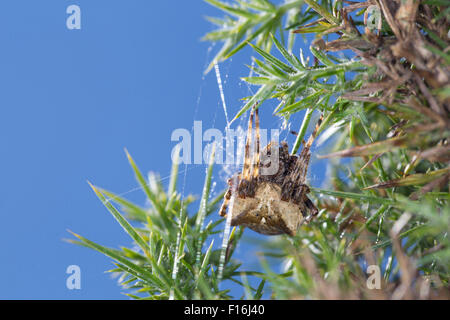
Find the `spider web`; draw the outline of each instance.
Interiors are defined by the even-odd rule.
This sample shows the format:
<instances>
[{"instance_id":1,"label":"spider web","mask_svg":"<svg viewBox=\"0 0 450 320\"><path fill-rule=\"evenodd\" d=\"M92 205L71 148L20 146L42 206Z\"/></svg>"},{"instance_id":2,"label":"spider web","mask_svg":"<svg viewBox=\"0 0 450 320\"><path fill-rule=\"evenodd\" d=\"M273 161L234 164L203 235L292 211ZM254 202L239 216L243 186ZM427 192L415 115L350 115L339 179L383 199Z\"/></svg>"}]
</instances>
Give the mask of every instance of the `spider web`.
<instances>
[{"instance_id":1,"label":"spider web","mask_svg":"<svg viewBox=\"0 0 450 320\"><path fill-rule=\"evenodd\" d=\"M184 163L184 169L179 171L178 174L183 174L181 190L181 204L178 218L179 230L181 230L181 224L184 218L182 210L184 203L186 190L187 172L190 171L196 167L201 166L201 164L192 164ZM201 100L206 79L206 76L203 71L200 85L193 114L192 126L190 132L192 134L194 127L194 123L197 119ZM173 270L172 271L172 280L176 281L179 268L178 255L181 237L181 232L178 232L176 246ZM145 186L139 186L117 194L112 197L106 197L105 202L111 202L118 198L137 191L143 190L144 187L151 186L151 182L149 180ZM225 102L225 97L223 93L222 80L218 69L217 82L218 82L222 100L226 116L227 117L226 105ZM209 61L211 52L215 44L212 44L208 47L203 68L205 70ZM157 179L162 182L171 178L171 174L169 174ZM169 296L169 300L174 300L174 293L172 289ZM214 181L211 188L211 195L216 185ZM213 128L215 123L215 116L213 122ZM227 127L229 123L227 119Z\"/></svg>"},{"instance_id":2,"label":"spider web","mask_svg":"<svg viewBox=\"0 0 450 320\"><path fill-rule=\"evenodd\" d=\"M181 202L178 221L179 225L179 230L177 236L176 248L175 251L174 264L172 272L172 280L176 281L177 276L178 272L179 260L178 254L181 240L181 226L183 219L183 208L185 196L186 179L187 175L188 165L186 162L184 165L184 170L182 187L181 198ZM205 82L205 76L206 76L204 72L202 72L202 76L201 83L198 94L192 122L193 124L191 128L191 134L194 129L194 123L197 117L201 100L203 87ZM207 65L209 58L211 52L214 45L214 43L208 47L204 65L203 69L205 69ZM172 288L169 296L169 300L174 300L174 291ZM208 201L208 199L205 200Z\"/></svg>"},{"instance_id":3,"label":"spider web","mask_svg":"<svg viewBox=\"0 0 450 320\"><path fill-rule=\"evenodd\" d=\"M230 199L228 208L229 212L226 217L225 226L222 235L221 253L220 254L218 272L218 282L220 286L223 275L223 271L225 263L226 253L229 244L231 229L231 221L233 208L236 195L236 187L237 183L234 180L233 185L232 194ZM225 97L219 65L217 62L214 65L216 77L225 117L226 123L225 131L227 139L230 135L230 122L228 117L228 113L227 106L225 101ZM236 158L232 157L235 159L235 164L226 164L222 167L223 171L228 175L226 176L231 176L233 170L238 163L241 158L243 153L244 147L243 139L238 139L236 154ZM237 128L238 132L237 137L243 137L243 131L241 126ZM236 175L233 179L237 179ZM226 157L230 156L227 153Z\"/></svg>"}]
</instances>

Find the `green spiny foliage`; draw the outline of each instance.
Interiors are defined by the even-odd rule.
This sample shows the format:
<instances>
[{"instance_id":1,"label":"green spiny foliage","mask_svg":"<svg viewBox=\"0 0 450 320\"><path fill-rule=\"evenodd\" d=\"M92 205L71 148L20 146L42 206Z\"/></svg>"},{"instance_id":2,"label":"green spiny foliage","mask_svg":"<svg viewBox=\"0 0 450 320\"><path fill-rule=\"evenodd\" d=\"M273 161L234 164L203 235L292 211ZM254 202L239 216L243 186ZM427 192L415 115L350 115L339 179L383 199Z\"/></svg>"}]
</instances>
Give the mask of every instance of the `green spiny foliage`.
<instances>
[{"instance_id":1,"label":"green spiny foliage","mask_svg":"<svg viewBox=\"0 0 450 320\"><path fill-rule=\"evenodd\" d=\"M143 208L109 192L94 187L94 191L133 240L136 247L118 250L102 247L80 236L74 242L97 250L113 259L124 286L142 293L141 297L153 299L186 298L224 299L231 298L226 289L219 288L221 281L232 280L242 286L246 298L259 299L269 288L276 299L314 298L318 299L359 298L374 299L448 298L450 255L449 231L450 213L448 192L450 149L448 145L450 98L449 45L449 9L445 0L401 1L371 0L364 2L317 0L273 2L266 0L238 0L232 1L204 0L226 13L224 18L207 18L219 27L205 36L205 40L222 41L223 45L208 68L236 54L247 45L253 47L256 57L252 66L255 76L243 79L260 88L246 102L234 119L240 118L257 100L262 108L266 99L279 99L273 114L287 118L298 112L306 112L292 153L299 149L315 111L325 115L319 131L319 141L333 140L332 149L317 150L329 161L330 173L325 188L310 188L320 215L308 225L303 226L295 237L282 236L268 238L261 255L262 272L243 271L231 257L244 229L233 229L229 255L224 260L224 250L213 250L211 237L222 230L218 228L223 218L204 227L205 217L217 211L215 206L222 198L209 199L212 165L208 171L199 210L196 214L188 214L187 207L194 199L189 196L182 199L176 191L177 166L175 164L168 192L164 190L155 176L146 181L130 156L130 162L151 204L151 208ZM381 290L367 287L369 265L380 266L382 274ZM312 37L310 48L311 58L293 52L296 37ZM118 203L131 219L141 223L141 227L132 227L111 203ZM248 276L262 279L257 289L248 286ZM224 264L223 274L217 274L222 260ZM275 270L274 265L284 265L282 270ZM348 156L352 161L341 161Z\"/></svg>"},{"instance_id":2,"label":"green spiny foliage","mask_svg":"<svg viewBox=\"0 0 450 320\"><path fill-rule=\"evenodd\" d=\"M283 273L274 272L266 261L262 263L266 273L260 276L271 286L274 298L425 298L448 297L450 256L448 235L450 219L448 185L450 174L449 119L450 95L449 37L449 10L443 1L400 1L372 0L364 2L316 0L287 1L276 4L255 0L237 1L227 4L205 0L228 14L220 28L207 35L205 39L222 40L225 44L213 62L222 61L235 54L247 44L253 48L257 56L251 67L255 76L243 79L260 88L246 102L234 119L245 113L257 102L261 106L265 100L279 99L273 114L289 119L291 115L306 110L293 151L298 150L314 111L320 111L324 116L319 132L321 141L334 140L333 149L318 158L331 158L327 190L311 188L321 212L315 221L302 229L295 238L279 237L271 243L265 255L277 258L286 265ZM367 264L381 267L385 280L381 290L367 290ZM299 55L293 54L295 36L313 36L310 47L313 61L305 58L301 50ZM342 157L352 157L352 162L341 162ZM343 50L349 57L336 53ZM260 19L268 19L265 25Z\"/></svg>"},{"instance_id":3,"label":"green spiny foliage","mask_svg":"<svg viewBox=\"0 0 450 320\"><path fill-rule=\"evenodd\" d=\"M107 256L113 260L115 268L108 272L120 274L119 282L122 286L133 293L127 294L134 299L230 299L229 290L221 288L221 283L228 280L243 285L237 270L240 265L231 258L234 249L232 245L222 265L223 272L219 274L221 258L225 253L222 249L214 249L213 236L222 231L217 228L223 219L204 224L206 217L217 211L216 205L223 197L223 193L210 200L210 194L213 163L209 165L205 179L205 184L198 211L193 216L187 212L187 208L194 200L194 196L188 196L183 199L176 189L178 170L178 161L174 160L168 190L165 191L158 177L152 174L146 180L131 156L127 153L128 158L137 180L151 204L151 208L145 208L132 203L118 195L91 185L97 196L133 241L133 247L123 247L119 250L105 247L77 234L71 233L78 239L69 241L95 250ZM241 235L240 231L233 230L229 240L236 243ZM128 219L113 205L118 203ZM133 226L128 220L136 222L139 226ZM212 152L211 160L215 156Z\"/></svg>"}]
</instances>

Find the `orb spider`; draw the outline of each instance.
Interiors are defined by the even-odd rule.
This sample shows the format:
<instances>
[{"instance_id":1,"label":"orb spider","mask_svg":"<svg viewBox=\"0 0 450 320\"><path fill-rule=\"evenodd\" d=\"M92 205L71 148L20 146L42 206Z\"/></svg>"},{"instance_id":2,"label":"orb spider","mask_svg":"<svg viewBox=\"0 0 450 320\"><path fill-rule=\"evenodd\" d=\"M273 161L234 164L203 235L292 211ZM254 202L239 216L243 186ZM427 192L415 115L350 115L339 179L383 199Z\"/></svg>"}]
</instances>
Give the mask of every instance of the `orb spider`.
<instances>
[{"instance_id":1,"label":"orb spider","mask_svg":"<svg viewBox=\"0 0 450 320\"><path fill-rule=\"evenodd\" d=\"M261 234L270 235L288 234L294 236L301 225L308 222L318 214L318 210L307 195L311 191L305 183L308 166L311 154L310 149L323 118L321 116L313 132L307 142L302 141L304 147L299 155L290 155L288 144L284 141L279 145L275 142L269 142L260 155L260 138L258 109L253 107L250 115L245 146L243 171L228 179L228 189L224 196L224 200L220 210L220 216L227 216L228 209L232 208L231 226L240 226L247 227ZM255 115L255 139L253 156L251 160L250 150L252 135L252 124ZM261 172L272 165L273 161L277 161L277 171L266 174ZM265 163L261 162L261 158L270 159ZM231 205L232 193L236 193Z\"/></svg>"}]
</instances>

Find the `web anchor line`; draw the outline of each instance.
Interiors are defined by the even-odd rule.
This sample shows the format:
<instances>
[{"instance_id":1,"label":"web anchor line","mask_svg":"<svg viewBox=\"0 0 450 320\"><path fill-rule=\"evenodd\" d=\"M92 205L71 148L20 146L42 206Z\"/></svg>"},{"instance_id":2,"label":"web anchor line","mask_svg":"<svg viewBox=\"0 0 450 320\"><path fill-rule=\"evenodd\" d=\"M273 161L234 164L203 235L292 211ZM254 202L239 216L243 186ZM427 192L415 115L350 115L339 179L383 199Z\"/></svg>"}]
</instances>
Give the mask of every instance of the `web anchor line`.
<instances>
[{"instance_id":1,"label":"web anchor line","mask_svg":"<svg viewBox=\"0 0 450 320\"><path fill-rule=\"evenodd\" d=\"M225 98L222 81L220 71L219 66L217 62L215 62L214 65L214 67L216 75L218 85L221 99L223 108L224 111L227 124L227 128L229 128L230 124L228 116L227 107L225 100Z\"/></svg>"}]
</instances>

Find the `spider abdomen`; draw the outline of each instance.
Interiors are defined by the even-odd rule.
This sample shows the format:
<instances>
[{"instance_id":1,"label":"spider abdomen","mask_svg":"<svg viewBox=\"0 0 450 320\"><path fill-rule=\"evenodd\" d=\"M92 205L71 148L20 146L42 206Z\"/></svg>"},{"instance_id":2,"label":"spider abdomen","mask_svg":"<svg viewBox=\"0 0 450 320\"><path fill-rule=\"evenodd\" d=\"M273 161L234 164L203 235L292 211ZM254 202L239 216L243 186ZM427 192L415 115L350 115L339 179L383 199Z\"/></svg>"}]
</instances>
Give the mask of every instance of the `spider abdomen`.
<instances>
[{"instance_id":1,"label":"spider abdomen","mask_svg":"<svg viewBox=\"0 0 450 320\"><path fill-rule=\"evenodd\" d=\"M256 189L254 197L248 197L244 198L236 196L232 210L231 226L241 225L249 228L257 232L268 235L288 234L292 236L296 234L298 228L303 222L305 218L300 205L290 201L285 201L281 200L281 187L275 184L267 182L261 182Z\"/></svg>"}]
</instances>

